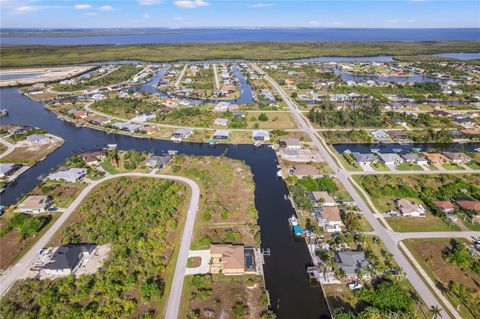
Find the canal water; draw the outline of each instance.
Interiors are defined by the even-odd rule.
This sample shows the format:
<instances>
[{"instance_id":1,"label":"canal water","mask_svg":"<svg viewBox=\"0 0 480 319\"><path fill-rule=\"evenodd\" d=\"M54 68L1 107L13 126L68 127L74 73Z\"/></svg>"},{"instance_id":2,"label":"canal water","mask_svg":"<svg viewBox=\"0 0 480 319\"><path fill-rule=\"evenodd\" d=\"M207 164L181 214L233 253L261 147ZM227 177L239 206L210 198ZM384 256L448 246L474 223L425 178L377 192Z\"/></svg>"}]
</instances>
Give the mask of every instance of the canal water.
<instances>
[{"instance_id":1,"label":"canal water","mask_svg":"<svg viewBox=\"0 0 480 319\"><path fill-rule=\"evenodd\" d=\"M259 212L259 223L261 230L262 248L270 250L271 256L265 258L265 282L271 298L273 308L280 318L326 318L330 317L321 289L310 285L306 272L306 267L311 261L305 242L294 240L287 220L294 212L290 202L284 200L284 195L289 194L283 182L276 177L276 158L272 149L265 147L256 149L249 145L218 145L211 147L205 144L193 143L184 143L176 144L166 141L143 139L114 134L107 134L101 131L83 127L79 128L72 124L58 119L55 114L46 110L41 103L36 102L19 93L17 88L0 89L1 106L9 111L8 116L1 118L1 124L18 124L44 128L50 132L63 138L65 142L61 147L19 177L16 184L8 186L1 196L2 205L14 204L17 198L33 189L38 182L38 177L47 174L73 154L108 144L118 144L119 148L125 150L132 149L160 153L170 150L177 150L180 154L197 155L226 156L233 159L243 160L251 167L256 185L255 192L255 205Z\"/></svg>"}]
</instances>

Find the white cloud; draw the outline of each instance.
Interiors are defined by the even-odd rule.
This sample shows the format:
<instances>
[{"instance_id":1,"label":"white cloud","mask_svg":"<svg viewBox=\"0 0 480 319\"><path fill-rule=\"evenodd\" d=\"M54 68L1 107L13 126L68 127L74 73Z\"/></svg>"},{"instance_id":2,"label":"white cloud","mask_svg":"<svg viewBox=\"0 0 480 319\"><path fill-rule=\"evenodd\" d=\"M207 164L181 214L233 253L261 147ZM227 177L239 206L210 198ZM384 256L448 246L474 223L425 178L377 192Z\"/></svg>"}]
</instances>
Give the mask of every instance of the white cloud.
<instances>
[{"instance_id":1,"label":"white cloud","mask_svg":"<svg viewBox=\"0 0 480 319\"><path fill-rule=\"evenodd\" d=\"M89 4L76 4L75 3L74 8L79 10L90 9L92 6Z\"/></svg>"},{"instance_id":2,"label":"white cloud","mask_svg":"<svg viewBox=\"0 0 480 319\"><path fill-rule=\"evenodd\" d=\"M344 26L345 24L346 23L336 21L332 23L334 24L332 25L337 26Z\"/></svg>"},{"instance_id":3,"label":"white cloud","mask_svg":"<svg viewBox=\"0 0 480 319\"><path fill-rule=\"evenodd\" d=\"M113 9L113 7L109 5L106 5L99 7L99 10L102 11L112 11Z\"/></svg>"},{"instance_id":4,"label":"white cloud","mask_svg":"<svg viewBox=\"0 0 480 319\"><path fill-rule=\"evenodd\" d=\"M34 12L38 10L38 8L33 6L23 6L15 8L13 12L17 14L24 14Z\"/></svg>"},{"instance_id":5,"label":"white cloud","mask_svg":"<svg viewBox=\"0 0 480 319\"><path fill-rule=\"evenodd\" d=\"M319 26L320 24L321 23L317 20L310 20L309 22L308 20L308 25L312 26L313 27Z\"/></svg>"},{"instance_id":6,"label":"white cloud","mask_svg":"<svg viewBox=\"0 0 480 319\"><path fill-rule=\"evenodd\" d=\"M177 17L173 17L172 20L177 21L183 21L184 19L184 17L180 16L175 16Z\"/></svg>"},{"instance_id":7,"label":"white cloud","mask_svg":"<svg viewBox=\"0 0 480 319\"><path fill-rule=\"evenodd\" d=\"M160 0L137 0L137 3L140 5L146 5L144 6L153 5L160 4L164 1Z\"/></svg>"},{"instance_id":8,"label":"white cloud","mask_svg":"<svg viewBox=\"0 0 480 319\"><path fill-rule=\"evenodd\" d=\"M385 23L390 25L394 24L398 24L400 22L396 19L388 19L390 20L386 20Z\"/></svg>"},{"instance_id":9,"label":"white cloud","mask_svg":"<svg viewBox=\"0 0 480 319\"><path fill-rule=\"evenodd\" d=\"M249 7L256 8L260 8L271 7L275 5L274 3L265 3L261 2L259 3L253 4Z\"/></svg>"},{"instance_id":10,"label":"white cloud","mask_svg":"<svg viewBox=\"0 0 480 319\"><path fill-rule=\"evenodd\" d=\"M142 16L146 19L149 19L150 17L150 15L149 14L145 14Z\"/></svg>"},{"instance_id":11,"label":"white cloud","mask_svg":"<svg viewBox=\"0 0 480 319\"><path fill-rule=\"evenodd\" d=\"M99 14L95 12L86 12L85 15L90 16L96 16Z\"/></svg>"},{"instance_id":12,"label":"white cloud","mask_svg":"<svg viewBox=\"0 0 480 319\"><path fill-rule=\"evenodd\" d=\"M209 6L210 4L207 2L203 0L180 0L178 1L174 1L174 3L177 7L187 9L191 9L201 7Z\"/></svg>"}]
</instances>

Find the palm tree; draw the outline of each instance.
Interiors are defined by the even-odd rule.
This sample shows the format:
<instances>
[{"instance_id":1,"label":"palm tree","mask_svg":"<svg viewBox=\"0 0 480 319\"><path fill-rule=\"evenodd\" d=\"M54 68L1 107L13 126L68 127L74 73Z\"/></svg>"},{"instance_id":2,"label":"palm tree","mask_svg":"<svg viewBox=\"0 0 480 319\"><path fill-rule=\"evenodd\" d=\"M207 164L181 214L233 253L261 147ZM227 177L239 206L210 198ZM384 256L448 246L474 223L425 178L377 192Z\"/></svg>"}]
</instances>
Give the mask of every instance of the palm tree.
<instances>
[{"instance_id":1,"label":"palm tree","mask_svg":"<svg viewBox=\"0 0 480 319\"><path fill-rule=\"evenodd\" d=\"M432 315L432 319L435 319L439 318L439 317L441 313L441 308L437 306L431 306L429 311Z\"/></svg>"}]
</instances>

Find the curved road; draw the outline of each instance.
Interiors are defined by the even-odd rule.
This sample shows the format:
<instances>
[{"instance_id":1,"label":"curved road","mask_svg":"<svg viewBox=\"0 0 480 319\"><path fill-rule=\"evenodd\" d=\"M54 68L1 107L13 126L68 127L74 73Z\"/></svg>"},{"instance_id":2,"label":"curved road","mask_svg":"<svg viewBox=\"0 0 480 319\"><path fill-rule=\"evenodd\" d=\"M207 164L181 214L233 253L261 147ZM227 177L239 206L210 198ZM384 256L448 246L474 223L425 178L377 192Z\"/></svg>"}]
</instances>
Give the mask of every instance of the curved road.
<instances>
[{"instance_id":1,"label":"curved road","mask_svg":"<svg viewBox=\"0 0 480 319\"><path fill-rule=\"evenodd\" d=\"M2 158L6 156L12 152L14 151L15 147L14 145L7 141L2 138L0 138L0 143L6 146L7 148L7 150L1 154L0 153L0 158Z\"/></svg>"},{"instance_id":2,"label":"curved road","mask_svg":"<svg viewBox=\"0 0 480 319\"><path fill-rule=\"evenodd\" d=\"M187 264L188 256L194 225L196 214L198 207L200 195L200 190L198 184L192 180L182 176L160 175L153 173L126 173L107 176L88 185L58 219L17 263L5 271L0 280L0 298L5 295L17 279L19 279L32 265L36 258L38 250L47 246L53 236L82 202L94 187L106 181L116 178L128 176L133 177L147 177L172 180L182 182L188 184L192 191L189 205L180 245L176 267L170 292L167 303L165 319L176 319L178 315L182 292L185 271Z\"/></svg>"}]
</instances>

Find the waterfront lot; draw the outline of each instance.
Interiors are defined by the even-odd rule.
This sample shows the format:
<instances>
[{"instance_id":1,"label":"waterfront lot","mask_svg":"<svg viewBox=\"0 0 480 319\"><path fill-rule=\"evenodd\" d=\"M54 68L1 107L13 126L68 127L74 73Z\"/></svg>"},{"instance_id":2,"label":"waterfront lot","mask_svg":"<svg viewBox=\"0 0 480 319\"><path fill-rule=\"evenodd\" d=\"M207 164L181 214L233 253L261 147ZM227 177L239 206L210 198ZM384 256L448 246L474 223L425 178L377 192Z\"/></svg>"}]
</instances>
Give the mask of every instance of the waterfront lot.
<instances>
[{"instance_id":1,"label":"waterfront lot","mask_svg":"<svg viewBox=\"0 0 480 319\"><path fill-rule=\"evenodd\" d=\"M463 318L478 318L480 314L478 306L478 293L480 290L480 275L472 270L463 270L455 264L446 260L444 255L446 251L452 249L451 239L429 238L431 239L411 239L403 241L417 261L436 284L445 294L452 304L459 311ZM466 244L467 240L459 240Z\"/></svg>"},{"instance_id":2,"label":"waterfront lot","mask_svg":"<svg viewBox=\"0 0 480 319\"><path fill-rule=\"evenodd\" d=\"M267 304L268 300L266 295L261 277L248 275L238 276L226 276L217 274L201 276L203 280L199 280L191 276L186 276L183 292L180 318L192 318L196 314L200 318L207 318L210 310L213 315L210 317L217 318L260 318L263 313L267 310Z\"/></svg>"},{"instance_id":3,"label":"waterfront lot","mask_svg":"<svg viewBox=\"0 0 480 319\"><path fill-rule=\"evenodd\" d=\"M247 124L248 128L273 129L288 129L297 128L289 112L256 112L250 111L246 113ZM266 120L262 121L260 115L265 114L266 116Z\"/></svg>"},{"instance_id":4,"label":"waterfront lot","mask_svg":"<svg viewBox=\"0 0 480 319\"><path fill-rule=\"evenodd\" d=\"M185 176L191 178L197 182L201 189L202 197L200 203L200 210L198 214L192 244L192 249L208 249L211 243L235 243L250 246L258 246L260 238L259 227L257 223L258 213L254 205L254 188L253 177L249 167L245 163L223 157L204 157L176 156L164 171L168 173Z\"/></svg>"}]
</instances>

